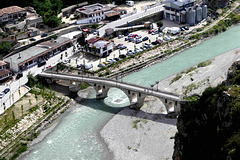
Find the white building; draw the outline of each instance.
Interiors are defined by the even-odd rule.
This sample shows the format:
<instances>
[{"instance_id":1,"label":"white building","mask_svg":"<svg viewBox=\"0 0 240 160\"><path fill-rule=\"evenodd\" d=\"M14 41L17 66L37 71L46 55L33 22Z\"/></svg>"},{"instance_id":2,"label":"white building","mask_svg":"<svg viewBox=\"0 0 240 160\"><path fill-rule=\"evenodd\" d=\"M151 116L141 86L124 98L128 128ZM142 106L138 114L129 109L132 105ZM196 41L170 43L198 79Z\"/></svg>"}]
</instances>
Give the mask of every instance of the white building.
<instances>
[{"instance_id":1,"label":"white building","mask_svg":"<svg viewBox=\"0 0 240 160\"><path fill-rule=\"evenodd\" d=\"M97 23L104 19L109 18L107 19L112 19L113 16L114 20L117 18L120 18L120 15L126 13L126 10L119 8L117 8L117 5L110 4L104 5L97 3L96 4L88 5L90 6L85 6L81 8L76 9L76 15L77 13L80 17L80 20L77 21L77 24L92 23Z\"/></svg>"},{"instance_id":2,"label":"white building","mask_svg":"<svg viewBox=\"0 0 240 160\"><path fill-rule=\"evenodd\" d=\"M20 19L21 18L22 18L26 17L27 11L26 9L16 6L11 6L9 7L8 7L0 9L0 22L4 23L8 23L10 21L16 21Z\"/></svg>"},{"instance_id":3,"label":"white building","mask_svg":"<svg viewBox=\"0 0 240 160\"><path fill-rule=\"evenodd\" d=\"M42 72L46 69L53 66L67 58L68 58L78 51L75 37L82 33L79 31L77 32L73 32L61 36L55 40L49 41L44 42L37 45L38 46L31 47L23 51L16 54L10 56L4 59L5 62L9 63L10 69L16 72L21 71L24 76L18 79L14 76L12 81L10 81L3 85L0 85L0 92L7 88L11 90L0 99L0 114L1 114L23 96L27 92L20 93L21 88L26 88L23 90L29 90L25 85L28 81L27 75L30 73L34 76ZM46 63L41 63L44 61Z\"/></svg>"},{"instance_id":4,"label":"white building","mask_svg":"<svg viewBox=\"0 0 240 160\"><path fill-rule=\"evenodd\" d=\"M88 40L88 46L84 51L91 54L101 57L112 52L113 50L114 45L114 41L110 40L107 40L99 37L95 37Z\"/></svg>"}]
</instances>

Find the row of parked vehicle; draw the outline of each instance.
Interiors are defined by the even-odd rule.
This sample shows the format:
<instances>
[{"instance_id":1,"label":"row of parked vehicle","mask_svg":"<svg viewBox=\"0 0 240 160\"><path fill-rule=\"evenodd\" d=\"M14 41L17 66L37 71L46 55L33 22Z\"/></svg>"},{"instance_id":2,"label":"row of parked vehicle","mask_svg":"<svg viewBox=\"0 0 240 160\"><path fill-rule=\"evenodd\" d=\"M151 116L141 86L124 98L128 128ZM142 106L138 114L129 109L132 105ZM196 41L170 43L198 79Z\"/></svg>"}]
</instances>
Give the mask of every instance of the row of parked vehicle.
<instances>
[{"instance_id":1,"label":"row of parked vehicle","mask_svg":"<svg viewBox=\"0 0 240 160\"><path fill-rule=\"evenodd\" d=\"M10 90L11 89L7 88L5 90L0 93L0 99L4 97L4 95L8 93Z\"/></svg>"}]
</instances>

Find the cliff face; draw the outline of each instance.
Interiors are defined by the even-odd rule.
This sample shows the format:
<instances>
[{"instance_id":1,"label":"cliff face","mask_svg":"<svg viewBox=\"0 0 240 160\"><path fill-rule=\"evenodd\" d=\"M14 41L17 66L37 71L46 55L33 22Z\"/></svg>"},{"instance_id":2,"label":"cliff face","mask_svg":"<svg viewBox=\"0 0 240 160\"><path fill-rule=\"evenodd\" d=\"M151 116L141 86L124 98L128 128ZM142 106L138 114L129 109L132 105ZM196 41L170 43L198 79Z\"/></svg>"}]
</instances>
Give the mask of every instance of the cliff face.
<instances>
[{"instance_id":1,"label":"cliff face","mask_svg":"<svg viewBox=\"0 0 240 160\"><path fill-rule=\"evenodd\" d=\"M203 95L196 100L190 102L181 108L181 112L178 118L177 129L178 127L178 132L175 137L175 143L173 159L178 160L221 160L229 159L230 160L239 159L240 155L240 85L240 61L234 63L230 69L229 69L227 81L215 88L209 88L204 91Z\"/></svg>"}]
</instances>

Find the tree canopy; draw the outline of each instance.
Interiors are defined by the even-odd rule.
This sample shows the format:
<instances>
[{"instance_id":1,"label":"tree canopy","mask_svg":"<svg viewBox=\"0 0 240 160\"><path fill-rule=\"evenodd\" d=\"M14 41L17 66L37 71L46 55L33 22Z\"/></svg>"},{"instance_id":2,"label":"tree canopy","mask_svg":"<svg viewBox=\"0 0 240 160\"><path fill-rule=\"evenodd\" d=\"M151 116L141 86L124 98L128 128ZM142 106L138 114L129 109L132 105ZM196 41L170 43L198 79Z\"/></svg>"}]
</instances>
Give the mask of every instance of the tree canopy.
<instances>
[{"instance_id":1,"label":"tree canopy","mask_svg":"<svg viewBox=\"0 0 240 160\"><path fill-rule=\"evenodd\" d=\"M34 7L36 8L38 14L42 16L43 18L44 23L50 27L52 27L53 28L58 26L61 22L60 18L57 17L57 15L61 12L62 6L63 5L61 0L46 0L42 1L38 0L33 0Z\"/></svg>"}]
</instances>

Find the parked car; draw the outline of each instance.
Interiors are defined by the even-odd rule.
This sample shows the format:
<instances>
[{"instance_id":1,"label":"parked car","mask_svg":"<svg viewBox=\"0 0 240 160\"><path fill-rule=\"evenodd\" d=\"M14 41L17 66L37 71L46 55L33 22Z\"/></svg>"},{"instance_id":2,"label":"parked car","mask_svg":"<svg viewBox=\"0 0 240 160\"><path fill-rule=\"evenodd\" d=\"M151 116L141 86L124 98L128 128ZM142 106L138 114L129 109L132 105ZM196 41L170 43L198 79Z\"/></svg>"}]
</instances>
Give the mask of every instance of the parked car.
<instances>
[{"instance_id":1,"label":"parked car","mask_svg":"<svg viewBox=\"0 0 240 160\"><path fill-rule=\"evenodd\" d=\"M141 40L144 41L145 41L149 39L148 37L145 37Z\"/></svg>"},{"instance_id":2,"label":"parked car","mask_svg":"<svg viewBox=\"0 0 240 160\"><path fill-rule=\"evenodd\" d=\"M119 61L121 59L117 58L112 58L116 61Z\"/></svg>"},{"instance_id":3,"label":"parked car","mask_svg":"<svg viewBox=\"0 0 240 160\"><path fill-rule=\"evenodd\" d=\"M85 66L83 64L79 64L78 63L77 68L85 69Z\"/></svg>"},{"instance_id":4,"label":"parked car","mask_svg":"<svg viewBox=\"0 0 240 160\"><path fill-rule=\"evenodd\" d=\"M16 79L19 79L24 76L23 75L22 73L18 73L16 77Z\"/></svg>"},{"instance_id":5,"label":"parked car","mask_svg":"<svg viewBox=\"0 0 240 160\"><path fill-rule=\"evenodd\" d=\"M140 48L143 52L145 49L142 45Z\"/></svg>"},{"instance_id":6,"label":"parked car","mask_svg":"<svg viewBox=\"0 0 240 160\"><path fill-rule=\"evenodd\" d=\"M163 33L161 31L158 36L161 37L163 36Z\"/></svg>"},{"instance_id":7,"label":"parked car","mask_svg":"<svg viewBox=\"0 0 240 160\"><path fill-rule=\"evenodd\" d=\"M137 44L142 42L142 40L138 39L136 39L135 43Z\"/></svg>"},{"instance_id":8,"label":"parked car","mask_svg":"<svg viewBox=\"0 0 240 160\"><path fill-rule=\"evenodd\" d=\"M98 67L102 68L106 66L105 64L101 63L100 64L99 62Z\"/></svg>"},{"instance_id":9,"label":"parked car","mask_svg":"<svg viewBox=\"0 0 240 160\"><path fill-rule=\"evenodd\" d=\"M112 59L108 59L114 63L117 61L113 59Z\"/></svg>"},{"instance_id":10,"label":"parked car","mask_svg":"<svg viewBox=\"0 0 240 160\"><path fill-rule=\"evenodd\" d=\"M63 64L67 64L69 61L69 59L65 59L63 62Z\"/></svg>"},{"instance_id":11,"label":"parked car","mask_svg":"<svg viewBox=\"0 0 240 160\"><path fill-rule=\"evenodd\" d=\"M120 39L124 37L124 35L119 35L118 38Z\"/></svg>"},{"instance_id":12,"label":"parked car","mask_svg":"<svg viewBox=\"0 0 240 160\"><path fill-rule=\"evenodd\" d=\"M151 43L154 45L160 44L164 41L161 40L157 40Z\"/></svg>"},{"instance_id":13,"label":"parked car","mask_svg":"<svg viewBox=\"0 0 240 160\"><path fill-rule=\"evenodd\" d=\"M47 67L45 68L48 69L52 67L51 65Z\"/></svg>"},{"instance_id":14,"label":"parked car","mask_svg":"<svg viewBox=\"0 0 240 160\"><path fill-rule=\"evenodd\" d=\"M143 36L139 35L135 37L137 38L135 39L138 39L143 38L141 37Z\"/></svg>"},{"instance_id":15,"label":"parked car","mask_svg":"<svg viewBox=\"0 0 240 160\"><path fill-rule=\"evenodd\" d=\"M94 66L91 64L86 64L85 67L86 70L88 70L92 68Z\"/></svg>"},{"instance_id":16,"label":"parked car","mask_svg":"<svg viewBox=\"0 0 240 160\"><path fill-rule=\"evenodd\" d=\"M185 26L183 26L185 30L189 30L189 27Z\"/></svg>"},{"instance_id":17,"label":"parked car","mask_svg":"<svg viewBox=\"0 0 240 160\"><path fill-rule=\"evenodd\" d=\"M7 88L3 91L5 95L6 94L10 91L10 90L11 89Z\"/></svg>"},{"instance_id":18,"label":"parked car","mask_svg":"<svg viewBox=\"0 0 240 160\"><path fill-rule=\"evenodd\" d=\"M127 57L126 56L125 54L121 54L120 56L119 54L119 58L123 59Z\"/></svg>"},{"instance_id":19,"label":"parked car","mask_svg":"<svg viewBox=\"0 0 240 160\"><path fill-rule=\"evenodd\" d=\"M134 34L129 34L128 37L132 37L133 35Z\"/></svg>"},{"instance_id":20,"label":"parked car","mask_svg":"<svg viewBox=\"0 0 240 160\"><path fill-rule=\"evenodd\" d=\"M158 43L155 41L150 44L154 45L157 45Z\"/></svg>"},{"instance_id":21,"label":"parked car","mask_svg":"<svg viewBox=\"0 0 240 160\"><path fill-rule=\"evenodd\" d=\"M127 37L126 36L125 41L128 41L129 39L129 37Z\"/></svg>"},{"instance_id":22,"label":"parked car","mask_svg":"<svg viewBox=\"0 0 240 160\"><path fill-rule=\"evenodd\" d=\"M157 29L156 31L155 29L154 32L153 30L151 34L154 35L158 33Z\"/></svg>"},{"instance_id":23,"label":"parked car","mask_svg":"<svg viewBox=\"0 0 240 160\"><path fill-rule=\"evenodd\" d=\"M123 35L126 36L127 36L131 33L128 32Z\"/></svg>"},{"instance_id":24,"label":"parked car","mask_svg":"<svg viewBox=\"0 0 240 160\"><path fill-rule=\"evenodd\" d=\"M2 93L0 93L0 98L1 100L4 96L4 94Z\"/></svg>"},{"instance_id":25,"label":"parked car","mask_svg":"<svg viewBox=\"0 0 240 160\"><path fill-rule=\"evenodd\" d=\"M161 40L156 40L157 43L160 44L164 41Z\"/></svg>"},{"instance_id":26,"label":"parked car","mask_svg":"<svg viewBox=\"0 0 240 160\"><path fill-rule=\"evenodd\" d=\"M49 35L47 33L43 33L41 36L41 37L45 37Z\"/></svg>"},{"instance_id":27,"label":"parked car","mask_svg":"<svg viewBox=\"0 0 240 160\"><path fill-rule=\"evenodd\" d=\"M148 34L150 34L154 31L152 30L150 30L149 29Z\"/></svg>"},{"instance_id":28,"label":"parked car","mask_svg":"<svg viewBox=\"0 0 240 160\"><path fill-rule=\"evenodd\" d=\"M184 25L183 27L180 27L181 32L182 31L185 31Z\"/></svg>"},{"instance_id":29,"label":"parked car","mask_svg":"<svg viewBox=\"0 0 240 160\"><path fill-rule=\"evenodd\" d=\"M135 38L131 37L129 40L129 42L135 42Z\"/></svg>"},{"instance_id":30,"label":"parked car","mask_svg":"<svg viewBox=\"0 0 240 160\"><path fill-rule=\"evenodd\" d=\"M32 41L36 41L36 39L35 38L31 38L28 40Z\"/></svg>"},{"instance_id":31,"label":"parked car","mask_svg":"<svg viewBox=\"0 0 240 160\"><path fill-rule=\"evenodd\" d=\"M123 47L123 44L118 44L117 46L118 50L122 45Z\"/></svg>"},{"instance_id":32,"label":"parked car","mask_svg":"<svg viewBox=\"0 0 240 160\"><path fill-rule=\"evenodd\" d=\"M122 47L121 45L119 49L122 50L127 48L127 46L123 45Z\"/></svg>"},{"instance_id":33,"label":"parked car","mask_svg":"<svg viewBox=\"0 0 240 160\"><path fill-rule=\"evenodd\" d=\"M133 34L132 37L135 38L139 35L136 34Z\"/></svg>"}]
</instances>

